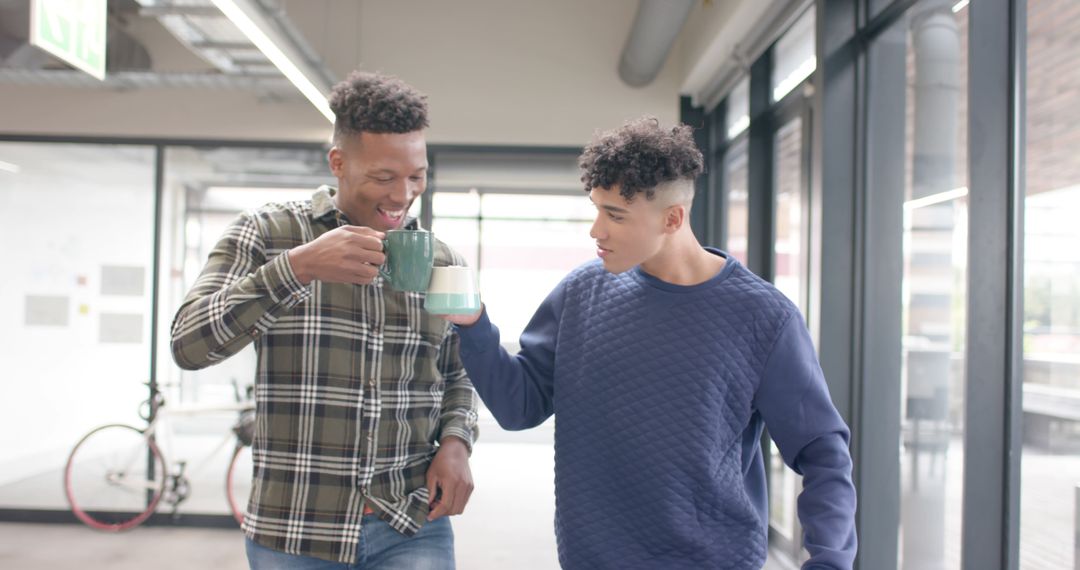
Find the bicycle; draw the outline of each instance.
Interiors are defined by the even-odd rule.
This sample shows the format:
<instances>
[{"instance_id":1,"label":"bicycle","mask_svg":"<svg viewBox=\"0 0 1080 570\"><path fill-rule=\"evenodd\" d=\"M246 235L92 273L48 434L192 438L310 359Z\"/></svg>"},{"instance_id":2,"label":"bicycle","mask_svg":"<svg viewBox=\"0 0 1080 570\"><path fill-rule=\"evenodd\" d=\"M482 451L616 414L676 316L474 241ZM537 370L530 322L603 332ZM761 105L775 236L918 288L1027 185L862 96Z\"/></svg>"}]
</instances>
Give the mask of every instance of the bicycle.
<instances>
[{"instance_id":1,"label":"bicycle","mask_svg":"<svg viewBox=\"0 0 1080 570\"><path fill-rule=\"evenodd\" d=\"M233 519L242 524L251 478L251 445L255 427L254 404L251 398L253 387L249 386L243 399L234 379L235 404L203 405L169 407L157 386L151 386L151 396L141 404L139 414L148 424L142 429L124 424L106 424L93 429L80 439L70 453L64 471L65 494L71 511L81 522L97 530L117 532L134 528L148 520L162 502L172 506L172 516L177 519L179 506L188 498L191 488L186 459L170 463L166 456L172 438L172 421L173 417L237 412L237 419L221 442L203 459L203 464L231 441L235 443L226 472L226 496Z\"/></svg>"}]
</instances>

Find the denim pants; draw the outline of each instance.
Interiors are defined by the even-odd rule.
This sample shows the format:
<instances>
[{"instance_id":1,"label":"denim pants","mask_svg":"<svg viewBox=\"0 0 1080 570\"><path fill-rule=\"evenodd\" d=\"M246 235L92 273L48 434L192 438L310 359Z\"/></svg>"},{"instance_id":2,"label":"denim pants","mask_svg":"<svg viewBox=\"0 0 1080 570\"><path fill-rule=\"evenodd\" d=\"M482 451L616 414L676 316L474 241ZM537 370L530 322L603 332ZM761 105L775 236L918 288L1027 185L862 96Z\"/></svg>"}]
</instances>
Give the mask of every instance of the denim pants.
<instances>
[{"instance_id":1,"label":"denim pants","mask_svg":"<svg viewBox=\"0 0 1080 570\"><path fill-rule=\"evenodd\" d=\"M412 537L405 537L374 515L363 516L357 559L353 564L327 561L311 557L288 554L259 545L250 539L246 539L246 552L251 570L455 570L453 530L448 517L442 517L423 525L418 533Z\"/></svg>"}]
</instances>

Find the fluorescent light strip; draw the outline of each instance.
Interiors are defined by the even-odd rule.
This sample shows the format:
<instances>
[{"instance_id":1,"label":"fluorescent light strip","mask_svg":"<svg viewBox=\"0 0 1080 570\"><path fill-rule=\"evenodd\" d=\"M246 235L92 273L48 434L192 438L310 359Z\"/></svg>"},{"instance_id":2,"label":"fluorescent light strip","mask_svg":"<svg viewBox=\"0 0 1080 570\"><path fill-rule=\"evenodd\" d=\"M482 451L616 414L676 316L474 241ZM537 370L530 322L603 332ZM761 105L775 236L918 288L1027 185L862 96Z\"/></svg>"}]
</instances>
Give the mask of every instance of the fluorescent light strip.
<instances>
[{"instance_id":1,"label":"fluorescent light strip","mask_svg":"<svg viewBox=\"0 0 1080 570\"><path fill-rule=\"evenodd\" d=\"M779 101L816 70L816 56L813 56L808 59L803 61L799 66L786 77L777 84L773 91L773 102Z\"/></svg>"},{"instance_id":2,"label":"fluorescent light strip","mask_svg":"<svg viewBox=\"0 0 1080 570\"><path fill-rule=\"evenodd\" d=\"M222 12L294 85L316 108L323 115L332 123L336 120L329 106L327 98L322 92L297 66L278 46L273 40L268 37L234 0L211 0Z\"/></svg>"},{"instance_id":3,"label":"fluorescent light strip","mask_svg":"<svg viewBox=\"0 0 1080 570\"><path fill-rule=\"evenodd\" d=\"M733 139L749 127L750 123L749 115L742 115L738 117L727 131L727 135L728 139Z\"/></svg>"},{"instance_id":4,"label":"fluorescent light strip","mask_svg":"<svg viewBox=\"0 0 1080 570\"><path fill-rule=\"evenodd\" d=\"M958 13L969 5L970 0L961 0L955 4L952 8L952 13Z\"/></svg>"},{"instance_id":5,"label":"fluorescent light strip","mask_svg":"<svg viewBox=\"0 0 1080 570\"><path fill-rule=\"evenodd\" d=\"M21 169L18 165L8 162L0 161L0 171L3 171L15 174L20 173Z\"/></svg>"},{"instance_id":6,"label":"fluorescent light strip","mask_svg":"<svg viewBox=\"0 0 1080 570\"><path fill-rule=\"evenodd\" d=\"M951 190L938 193L903 202L905 210L911 210L946 202L966 196L968 193L968 187L960 187Z\"/></svg>"}]
</instances>

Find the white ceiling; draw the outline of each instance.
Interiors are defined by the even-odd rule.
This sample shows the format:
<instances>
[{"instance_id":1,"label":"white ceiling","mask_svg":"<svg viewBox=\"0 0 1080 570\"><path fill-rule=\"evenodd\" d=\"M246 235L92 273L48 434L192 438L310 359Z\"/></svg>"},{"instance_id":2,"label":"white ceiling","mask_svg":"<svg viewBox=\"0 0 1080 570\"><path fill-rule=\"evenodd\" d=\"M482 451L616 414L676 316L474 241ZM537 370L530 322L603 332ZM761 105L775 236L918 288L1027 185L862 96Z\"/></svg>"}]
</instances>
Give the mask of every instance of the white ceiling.
<instances>
[{"instance_id":1,"label":"white ceiling","mask_svg":"<svg viewBox=\"0 0 1080 570\"><path fill-rule=\"evenodd\" d=\"M356 68L398 75L429 95L432 119L429 141L456 144L583 145L597 128L611 128L639 115L652 114L667 122L677 120L679 92L693 54L684 54L683 43L698 45L724 21L733 2L714 2L696 8L685 38L680 39L656 81L644 88L630 88L617 77L619 57L638 2L621 0L281 0L283 11L335 80ZM329 133L327 121L293 90L251 93L205 88L169 88L95 92L91 89L0 84L0 132L323 141ZM129 19L127 31L149 49L155 71L192 73L214 69L171 36L155 19Z\"/></svg>"}]
</instances>

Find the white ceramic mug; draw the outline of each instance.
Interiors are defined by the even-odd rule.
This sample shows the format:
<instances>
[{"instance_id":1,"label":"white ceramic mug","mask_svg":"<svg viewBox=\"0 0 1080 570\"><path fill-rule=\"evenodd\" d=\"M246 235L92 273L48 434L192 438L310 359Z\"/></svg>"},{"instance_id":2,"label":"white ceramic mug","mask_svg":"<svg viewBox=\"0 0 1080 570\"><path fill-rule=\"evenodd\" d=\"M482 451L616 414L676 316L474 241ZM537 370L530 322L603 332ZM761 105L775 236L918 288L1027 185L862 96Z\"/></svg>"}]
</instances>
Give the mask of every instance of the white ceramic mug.
<instances>
[{"instance_id":1,"label":"white ceramic mug","mask_svg":"<svg viewBox=\"0 0 1080 570\"><path fill-rule=\"evenodd\" d=\"M480 310L480 295L478 289L476 275L472 268L465 266L433 267L425 302L425 310L434 314L473 314Z\"/></svg>"}]
</instances>

